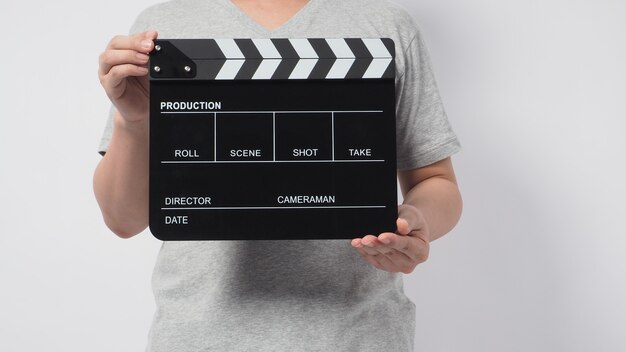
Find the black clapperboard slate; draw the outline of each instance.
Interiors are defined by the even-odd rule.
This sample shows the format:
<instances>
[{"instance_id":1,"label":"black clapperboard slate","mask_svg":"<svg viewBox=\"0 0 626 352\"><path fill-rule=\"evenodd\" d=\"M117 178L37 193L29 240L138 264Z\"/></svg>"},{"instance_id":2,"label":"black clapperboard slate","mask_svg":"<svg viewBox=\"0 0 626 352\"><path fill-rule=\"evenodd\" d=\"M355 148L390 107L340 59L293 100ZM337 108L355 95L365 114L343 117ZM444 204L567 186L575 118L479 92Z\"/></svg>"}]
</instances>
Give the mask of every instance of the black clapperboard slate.
<instances>
[{"instance_id":1,"label":"black clapperboard slate","mask_svg":"<svg viewBox=\"0 0 626 352\"><path fill-rule=\"evenodd\" d=\"M155 48L150 54L150 203L149 216L151 233L160 240L346 239L396 230L397 207L395 121L395 44L390 38L284 38L256 39L155 39Z\"/></svg>"}]
</instances>

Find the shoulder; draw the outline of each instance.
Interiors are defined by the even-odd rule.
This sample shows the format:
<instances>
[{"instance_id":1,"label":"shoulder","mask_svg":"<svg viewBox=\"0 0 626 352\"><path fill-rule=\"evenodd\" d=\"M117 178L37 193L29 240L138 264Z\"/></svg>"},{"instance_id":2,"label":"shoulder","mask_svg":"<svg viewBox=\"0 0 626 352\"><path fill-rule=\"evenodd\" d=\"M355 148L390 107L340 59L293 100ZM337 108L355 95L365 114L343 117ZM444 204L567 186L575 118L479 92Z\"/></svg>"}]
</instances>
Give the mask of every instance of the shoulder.
<instances>
[{"instance_id":1,"label":"shoulder","mask_svg":"<svg viewBox=\"0 0 626 352\"><path fill-rule=\"evenodd\" d=\"M130 29L129 34L135 34L152 28L154 23L156 22L163 12L169 10L173 6L174 1L170 0L151 5L145 8L141 11L137 15L135 20Z\"/></svg>"},{"instance_id":2,"label":"shoulder","mask_svg":"<svg viewBox=\"0 0 626 352\"><path fill-rule=\"evenodd\" d=\"M357 13L364 18L373 23L389 30L397 30L405 32L409 36L416 34L419 29L417 22L406 7L392 0L346 0L338 2L350 6L353 13Z\"/></svg>"},{"instance_id":3,"label":"shoulder","mask_svg":"<svg viewBox=\"0 0 626 352\"><path fill-rule=\"evenodd\" d=\"M136 19L149 19L154 17L158 17L159 15L165 11L170 11L182 2L179 0L166 0L168 1L163 1L149 6L140 11Z\"/></svg>"},{"instance_id":4,"label":"shoulder","mask_svg":"<svg viewBox=\"0 0 626 352\"><path fill-rule=\"evenodd\" d=\"M356 0L363 3L363 8L376 15L385 17L388 19L392 19L397 25L405 27L415 27L416 23L415 20L406 7L392 0Z\"/></svg>"},{"instance_id":5,"label":"shoulder","mask_svg":"<svg viewBox=\"0 0 626 352\"><path fill-rule=\"evenodd\" d=\"M413 55L410 51L411 44L420 42L414 40L420 37L420 28L418 22L406 7L392 0L344 0L340 1L326 0L320 0L328 2L328 7L338 6L341 14L347 17L359 27L366 28L368 33L383 37L391 38L394 43L396 58L396 76L401 78L405 73L406 69L407 57Z\"/></svg>"},{"instance_id":6,"label":"shoulder","mask_svg":"<svg viewBox=\"0 0 626 352\"><path fill-rule=\"evenodd\" d=\"M346 17L344 21L349 23L356 28L364 28L366 32L380 36L391 38L394 42L396 50L396 56L402 56L407 50L410 44L419 34L420 30L417 22L413 15L408 11L406 7L392 0L344 0L340 1L328 0L316 0L326 2L329 11L334 11Z\"/></svg>"}]
</instances>

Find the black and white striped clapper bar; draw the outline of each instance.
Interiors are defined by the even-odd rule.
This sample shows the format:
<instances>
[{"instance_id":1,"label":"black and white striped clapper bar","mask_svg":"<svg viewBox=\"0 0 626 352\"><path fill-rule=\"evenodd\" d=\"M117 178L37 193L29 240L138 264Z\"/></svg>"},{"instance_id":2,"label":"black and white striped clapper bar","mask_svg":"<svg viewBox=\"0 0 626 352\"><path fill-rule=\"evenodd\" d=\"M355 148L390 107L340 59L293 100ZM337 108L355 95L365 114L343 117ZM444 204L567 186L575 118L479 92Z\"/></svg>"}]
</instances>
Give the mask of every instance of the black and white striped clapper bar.
<instances>
[{"instance_id":1,"label":"black and white striped clapper bar","mask_svg":"<svg viewBox=\"0 0 626 352\"><path fill-rule=\"evenodd\" d=\"M150 230L159 240L347 239L396 230L397 207L395 123L395 45L390 38L239 38L235 39L158 39L150 56L150 177L149 204Z\"/></svg>"}]
</instances>

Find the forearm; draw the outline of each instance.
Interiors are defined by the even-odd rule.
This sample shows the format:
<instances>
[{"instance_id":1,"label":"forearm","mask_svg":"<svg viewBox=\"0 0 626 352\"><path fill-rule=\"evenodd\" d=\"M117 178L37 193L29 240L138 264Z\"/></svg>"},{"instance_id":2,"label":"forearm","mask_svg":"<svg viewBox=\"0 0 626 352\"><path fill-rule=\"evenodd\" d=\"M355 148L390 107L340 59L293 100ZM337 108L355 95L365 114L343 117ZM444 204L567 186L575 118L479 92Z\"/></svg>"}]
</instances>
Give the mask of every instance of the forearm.
<instances>
[{"instance_id":1,"label":"forearm","mask_svg":"<svg viewBox=\"0 0 626 352\"><path fill-rule=\"evenodd\" d=\"M126 238L131 237L144 230L148 225L148 174L149 170L148 147L149 130L147 118L140 123L129 124L116 112L112 137L108 150L96 168L93 181L94 192L106 224L118 236Z\"/></svg>"},{"instance_id":2,"label":"forearm","mask_svg":"<svg viewBox=\"0 0 626 352\"><path fill-rule=\"evenodd\" d=\"M462 212L462 199L457 184L451 180L444 177L435 176L424 180L413 187L406 195L403 203L414 206L421 211L428 225L430 236L430 241L433 241L447 233L457 224Z\"/></svg>"}]
</instances>

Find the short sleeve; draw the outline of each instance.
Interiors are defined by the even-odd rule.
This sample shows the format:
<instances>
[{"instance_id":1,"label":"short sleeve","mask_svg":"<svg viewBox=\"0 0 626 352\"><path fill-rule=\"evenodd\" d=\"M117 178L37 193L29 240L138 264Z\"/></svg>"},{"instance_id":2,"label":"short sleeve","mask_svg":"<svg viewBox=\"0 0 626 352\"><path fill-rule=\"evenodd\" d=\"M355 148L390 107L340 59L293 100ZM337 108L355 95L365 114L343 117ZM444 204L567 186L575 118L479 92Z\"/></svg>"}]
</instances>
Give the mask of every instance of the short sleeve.
<instances>
[{"instance_id":1,"label":"short sleeve","mask_svg":"<svg viewBox=\"0 0 626 352\"><path fill-rule=\"evenodd\" d=\"M113 130L113 125L115 109L112 103L110 106L108 117L106 121L105 128L101 137L98 149L98 151L103 157L106 152L110 143Z\"/></svg>"},{"instance_id":2,"label":"short sleeve","mask_svg":"<svg viewBox=\"0 0 626 352\"><path fill-rule=\"evenodd\" d=\"M404 65L403 72L399 72L396 81L396 127L397 149L397 168L402 171L426 166L446 158L457 152L461 149L461 145L448 120L431 67L430 58L419 30L416 33L403 53Z\"/></svg>"},{"instance_id":3,"label":"short sleeve","mask_svg":"<svg viewBox=\"0 0 626 352\"><path fill-rule=\"evenodd\" d=\"M110 108L103 133L101 136L100 142L98 147L98 151L101 155L105 154L107 150L111 140L113 129L115 109L114 105L110 103ZM129 31L129 35L135 34L149 29L151 24L147 20L148 16L147 15L148 11L152 8L147 8L138 15L131 27Z\"/></svg>"}]
</instances>

